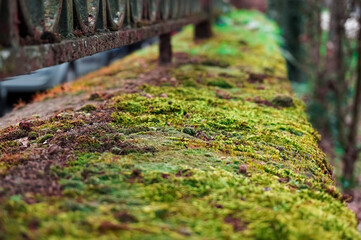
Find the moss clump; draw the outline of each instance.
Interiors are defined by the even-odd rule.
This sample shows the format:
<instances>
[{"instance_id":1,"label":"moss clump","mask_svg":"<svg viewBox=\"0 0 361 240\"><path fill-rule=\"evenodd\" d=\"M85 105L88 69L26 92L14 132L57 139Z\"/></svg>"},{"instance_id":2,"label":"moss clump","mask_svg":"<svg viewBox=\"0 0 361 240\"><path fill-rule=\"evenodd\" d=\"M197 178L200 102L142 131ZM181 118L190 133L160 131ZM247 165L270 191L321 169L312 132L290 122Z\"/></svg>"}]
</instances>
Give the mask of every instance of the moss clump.
<instances>
[{"instance_id":1,"label":"moss clump","mask_svg":"<svg viewBox=\"0 0 361 240\"><path fill-rule=\"evenodd\" d=\"M28 138L30 140L36 140L39 136L39 134L37 132L33 131L29 133Z\"/></svg>"},{"instance_id":2,"label":"moss clump","mask_svg":"<svg viewBox=\"0 0 361 240\"><path fill-rule=\"evenodd\" d=\"M283 95L281 96L276 96L272 101L272 102L275 106L284 107L293 107L295 106L293 100L293 98L289 96Z\"/></svg>"},{"instance_id":3,"label":"moss clump","mask_svg":"<svg viewBox=\"0 0 361 240\"><path fill-rule=\"evenodd\" d=\"M4 153L8 152L10 149L10 152L16 152L18 146L19 147L23 145L19 142L15 141L3 141L5 142L0 142L0 156Z\"/></svg>"},{"instance_id":4,"label":"moss clump","mask_svg":"<svg viewBox=\"0 0 361 240\"><path fill-rule=\"evenodd\" d=\"M185 127L187 128L183 128L183 133L187 134L191 136L195 136L196 134L196 130L195 129L190 127Z\"/></svg>"},{"instance_id":5,"label":"moss clump","mask_svg":"<svg viewBox=\"0 0 361 240\"><path fill-rule=\"evenodd\" d=\"M31 124L32 130L40 135L53 134L49 144L39 146L31 141L29 147L24 146L16 133L20 129L15 127L0 131L0 148L7 149L0 159L0 198L0 238L17 239L90 239L94 238L109 239L303 239L360 239L354 214L348 210L334 186L331 167L318 147L319 136L308 122L303 103L295 98L291 107L289 99L273 102L274 96L292 96L284 61L277 46L277 29L258 13L238 11L222 17L223 26L215 26L215 37L201 43L194 43L190 28L175 37L175 67L157 67L155 58L156 48L146 49L71 84L68 89L74 94L80 90L90 92L120 88L113 98L103 102L102 109L92 114L68 111L43 121L37 120ZM257 28L248 29L250 21ZM49 94L59 95L56 88ZM10 142L19 143L10 147Z\"/></svg>"},{"instance_id":6,"label":"moss clump","mask_svg":"<svg viewBox=\"0 0 361 240\"><path fill-rule=\"evenodd\" d=\"M127 113L115 113L115 111L112 115L112 117L114 120L116 122L121 125L121 126L126 127L130 125L136 124L131 117L131 115Z\"/></svg>"},{"instance_id":7,"label":"moss clump","mask_svg":"<svg viewBox=\"0 0 361 240\"><path fill-rule=\"evenodd\" d=\"M96 151L102 147L102 142L101 142L94 137L91 137L83 135L76 138L75 142L77 145L76 149L83 151L87 151L89 152Z\"/></svg>"},{"instance_id":8,"label":"moss clump","mask_svg":"<svg viewBox=\"0 0 361 240\"><path fill-rule=\"evenodd\" d=\"M112 153L116 155L120 155L122 152L122 150L118 147L113 147L111 150Z\"/></svg>"},{"instance_id":9,"label":"moss clump","mask_svg":"<svg viewBox=\"0 0 361 240\"><path fill-rule=\"evenodd\" d=\"M90 101L102 101L104 100L102 95L98 93L94 93L90 95L88 99Z\"/></svg>"},{"instance_id":10,"label":"moss clump","mask_svg":"<svg viewBox=\"0 0 361 240\"><path fill-rule=\"evenodd\" d=\"M209 81L208 84L209 86L213 86L227 89L234 88L234 86L227 81L223 79L214 79L216 80Z\"/></svg>"},{"instance_id":11,"label":"moss clump","mask_svg":"<svg viewBox=\"0 0 361 240\"><path fill-rule=\"evenodd\" d=\"M40 143L40 144L45 142L50 139L54 137L54 135L52 134L47 134L45 135L40 137L37 142Z\"/></svg>"},{"instance_id":12,"label":"moss clump","mask_svg":"<svg viewBox=\"0 0 361 240\"><path fill-rule=\"evenodd\" d=\"M89 113L95 111L96 111L97 108L93 105L89 104L88 104L84 106L79 110L81 111Z\"/></svg>"},{"instance_id":13,"label":"moss clump","mask_svg":"<svg viewBox=\"0 0 361 240\"><path fill-rule=\"evenodd\" d=\"M215 67L226 68L230 66L230 65L227 61L223 60L216 60L208 59L200 63L203 65Z\"/></svg>"}]
</instances>

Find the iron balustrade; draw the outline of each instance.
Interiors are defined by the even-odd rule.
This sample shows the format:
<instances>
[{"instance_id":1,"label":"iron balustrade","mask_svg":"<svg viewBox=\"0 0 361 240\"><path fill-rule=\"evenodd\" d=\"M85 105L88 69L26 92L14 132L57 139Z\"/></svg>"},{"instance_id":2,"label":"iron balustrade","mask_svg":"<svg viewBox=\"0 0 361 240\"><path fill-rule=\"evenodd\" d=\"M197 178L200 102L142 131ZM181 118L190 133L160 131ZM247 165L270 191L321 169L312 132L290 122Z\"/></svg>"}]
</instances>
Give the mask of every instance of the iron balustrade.
<instances>
[{"instance_id":1,"label":"iron balustrade","mask_svg":"<svg viewBox=\"0 0 361 240\"><path fill-rule=\"evenodd\" d=\"M195 38L206 38L211 36L211 30L210 19L224 12L227 8L227 0L0 0L0 79L16 75L24 74L45 67L71 61L100 52L124 46L160 35L160 64L165 64L171 61L170 33L188 24L195 24Z\"/></svg>"}]
</instances>

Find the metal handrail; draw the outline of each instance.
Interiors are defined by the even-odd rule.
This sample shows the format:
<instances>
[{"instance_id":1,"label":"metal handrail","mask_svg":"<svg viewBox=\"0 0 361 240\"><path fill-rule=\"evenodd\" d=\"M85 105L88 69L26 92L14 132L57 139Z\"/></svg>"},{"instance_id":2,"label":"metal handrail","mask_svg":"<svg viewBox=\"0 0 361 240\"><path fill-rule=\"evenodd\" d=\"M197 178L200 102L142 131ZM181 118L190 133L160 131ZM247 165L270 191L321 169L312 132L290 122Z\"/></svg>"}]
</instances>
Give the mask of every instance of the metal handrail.
<instances>
[{"instance_id":1,"label":"metal handrail","mask_svg":"<svg viewBox=\"0 0 361 240\"><path fill-rule=\"evenodd\" d=\"M127 45L156 36L160 36L160 49L162 56L159 63L163 64L171 61L171 48L163 47L170 45L170 39L167 35L183 26L190 24L196 24L196 38L210 37L210 19L224 11L227 5L226 0L0 0L0 79L11 76L28 73L41 68L71 61L100 52Z\"/></svg>"}]
</instances>

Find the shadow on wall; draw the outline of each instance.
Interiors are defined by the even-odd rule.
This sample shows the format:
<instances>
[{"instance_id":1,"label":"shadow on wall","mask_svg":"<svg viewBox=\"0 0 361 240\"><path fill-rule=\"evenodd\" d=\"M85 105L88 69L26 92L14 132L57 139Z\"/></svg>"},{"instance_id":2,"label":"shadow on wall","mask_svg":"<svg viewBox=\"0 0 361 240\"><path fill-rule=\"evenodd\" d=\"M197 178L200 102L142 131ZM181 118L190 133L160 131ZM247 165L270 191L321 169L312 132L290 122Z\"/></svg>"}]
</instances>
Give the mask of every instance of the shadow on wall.
<instances>
[{"instance_id":1,"label":"shadow on wall","mask_svg":"<svg viewBox=\"0 0 361 240\"><path fill-rule=\"evenodd\" d=\"M258 10L262 12L266 12L267 10L267 0L231 0L231 3L238 8L249 9L254 9Z\"/></svg>"}]
</instances>

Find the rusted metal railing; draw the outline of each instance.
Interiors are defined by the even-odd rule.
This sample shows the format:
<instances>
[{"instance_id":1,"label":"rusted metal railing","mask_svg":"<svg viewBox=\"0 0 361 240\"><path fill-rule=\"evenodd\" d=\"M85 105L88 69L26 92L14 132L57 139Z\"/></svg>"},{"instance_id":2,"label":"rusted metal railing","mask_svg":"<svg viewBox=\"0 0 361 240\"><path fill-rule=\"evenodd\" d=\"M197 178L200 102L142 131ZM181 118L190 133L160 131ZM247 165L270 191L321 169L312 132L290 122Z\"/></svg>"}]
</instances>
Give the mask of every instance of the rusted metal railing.
<instances>
[{"instance_id":1,"label":"rusted metal railing","mask_svg":"<svg viewBox=\"0 0 361 240\"><path fill-rule=\"evenodd\" d=\"M223 12L226 7L226 0L0 0L0 79L7 77L31 72L37 69L71 61L100 52L127 45L156 36L160 36L160 63L164 64L171 61L170 33L188 24L195 24L195 37L200 38L210 37L210 22L211 18Z\"/></svg>"}]
</instances>

